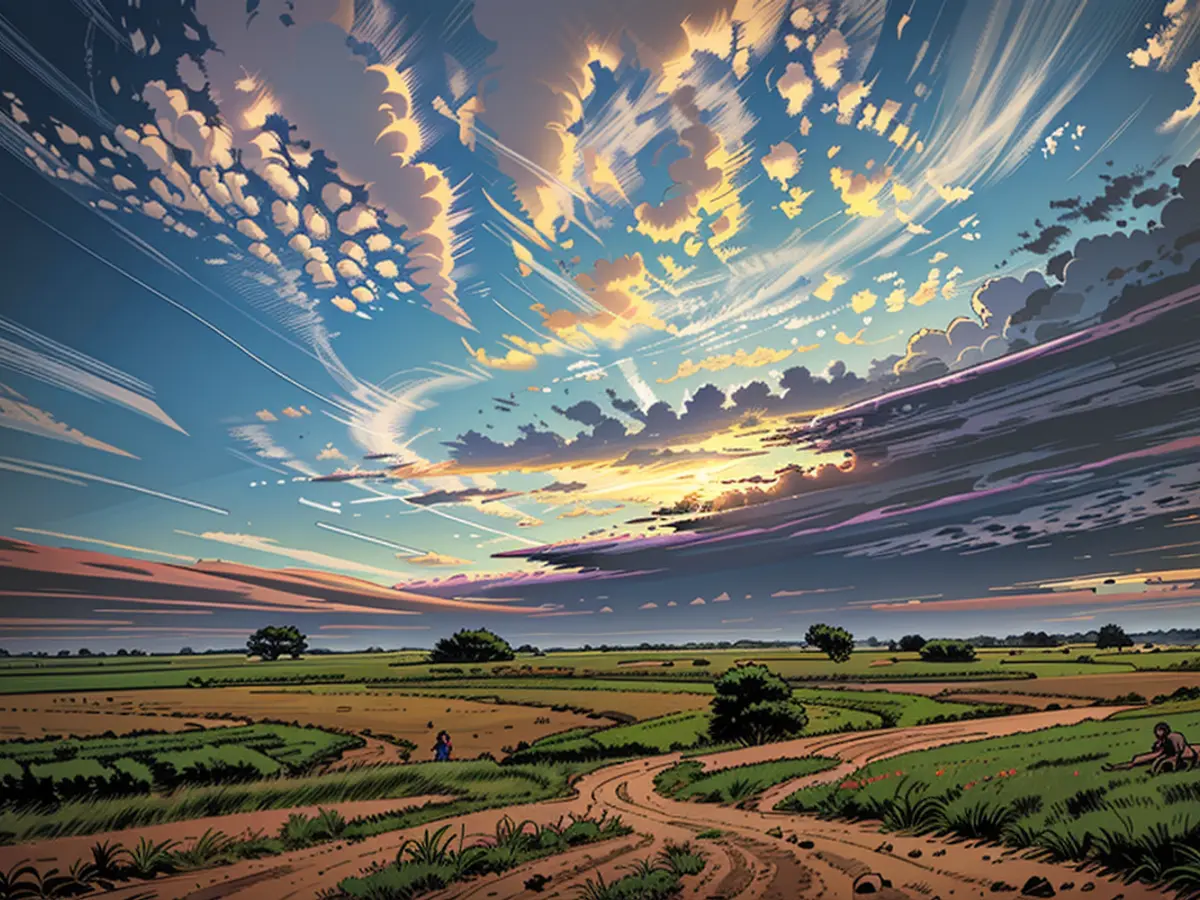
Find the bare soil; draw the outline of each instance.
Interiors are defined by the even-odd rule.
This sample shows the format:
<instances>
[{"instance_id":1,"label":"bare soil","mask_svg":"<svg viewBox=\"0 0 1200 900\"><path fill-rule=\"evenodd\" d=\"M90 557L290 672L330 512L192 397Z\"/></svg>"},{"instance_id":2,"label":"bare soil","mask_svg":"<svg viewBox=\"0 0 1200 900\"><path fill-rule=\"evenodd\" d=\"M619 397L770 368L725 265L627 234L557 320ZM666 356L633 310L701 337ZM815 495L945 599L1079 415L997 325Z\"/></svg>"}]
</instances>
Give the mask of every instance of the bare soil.
<instances>
[{"instance_id":1,"label":"bare soil","mask_svg":"<svg viewBox=\"0 0 1200 900\"><path fill-rule=\"evenodd\" d=\"M685 880L681 897L747 900L809 900L851 897L856 876L871 871L892 884L876 895L889 900L928 900L933 897L982 897L1005 891L1000 882L1019 886L1032 876L1046 877L1056 888L1058 897L1074 900L1137 900L1167 896L1140 885L1123 885L1095 872L1029 859L990 846L940 841L936 838L883 835L869 825L832 822L770 811L766 801L757 809L686 803L665 798L653 789L654 776L679 761L678 753L605 767L579 780L574 798L532 804L514 809L482 811L443 821L471 835L490 833L505 813L548 823L570 813L619 815L637 834L528 864L516 871L456 885L438 895L438 900L472 897L526 898L525 880L533 871L550 877L547 896L572 897L588 878L611 881L624 874L622 867L653 854L668 841L690 840L708 855L708 865L702 875ZM373 863L390 861L403 838L419 837L424 828L381 835L355 844L336 844L118 888L111 897L261 900L312 898ZM711 767L728 766L817 753L839 757L850 767L915 749L1030 731L1107 714L1113 710L1091 708L1059 710L968 722L802 739L781 744L732 751L704 758ZM697 833L714 828L722 832L720 839L699 841ZM826 771L810 778L838 777ZM766 834L779 827L782 839Z\"/></svg>"},{"instance_id":2,"label":"bare soil","mask_svg":"<svg viewBox=\"0 0 1200 900\"><path fill-rule=\"evenodd\" d=\"M437 731L444 729L452 734L455 758L474 758L485 751L499 757L503 748L569 729L605 723L578 713L515 705L497 705L479 701L359 692L333 693L251 687L221 687L118 691L87 695L90 711L138 716L153 722L145 727L158 729L166 723L185 721L171 715L199 716L224 714L241 719L293 722L359 733L365 730L403 738L417 744L413 759L429 759ZM40 729L48 714L61 708L60 698L82 695L50 693L20 696L20 711L4 716L5 724L23 729ZM80 722L104 720L105 716L78 716ZM98 733L67 730L55 733Z\"/></svg>"}]
</instances>

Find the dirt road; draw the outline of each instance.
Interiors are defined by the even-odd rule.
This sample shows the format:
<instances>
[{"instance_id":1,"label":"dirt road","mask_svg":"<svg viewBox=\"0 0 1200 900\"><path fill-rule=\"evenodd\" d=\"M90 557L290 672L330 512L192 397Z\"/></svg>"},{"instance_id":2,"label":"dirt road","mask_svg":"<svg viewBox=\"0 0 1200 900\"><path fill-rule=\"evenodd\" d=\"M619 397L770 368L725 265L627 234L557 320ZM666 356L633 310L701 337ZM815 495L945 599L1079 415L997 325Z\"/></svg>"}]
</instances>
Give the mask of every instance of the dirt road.
<instances>
[{"instance_id":1,"label":"dirt road","mask_svg":"<svg viewBox=\"0 0 1200 900\"><path fill-rule=\"evenodd\" d=\"M1028 860L992 847L946 842L931 838L883 835L871 826L829 822L771 811L772 798L794 791L801 781L779 787L752 810L664 799L653 790L654 775L679 761L678 754L608 766L579 780L576 797L501 810L482 811L446 821L470 834L490 833L505 813L543 823L573 813L620 815L636 832L630 836L527 864L509 872L454 886L435 896L439 898L527 898L524 881L536 873L551 878L543 897L571 898L587 878L619 879L622 867L656 852L665 842L690 840L708 853L709 863L702 875L686 880L683 896L727 900L835 900L852 896L854 878L871 871L892 883L875 894L881 900L923 900L986 896L1015 885L1014 896L1029 877L1045 877L1061 897L1094 900L1135 900L1165 896L1138 885L1123 885L1068 866ZM422 829L385 834L356 844L333 844L271 858L127 886L110 893L112 897L262 900L312 899L373 862L390 862L404 837L419 836ZM847 769L912 750L1029 731L1111 714L1112 709L1059 710L968 722L819 737L716 754L704 760L710 768L818 753L844 759L842 767L806 778L836 778ZM697 840L698 833L715 828L723 833L717 840ZM779 827L784 838L768 837L767 831Z\"/></svg>"}]
</instances>

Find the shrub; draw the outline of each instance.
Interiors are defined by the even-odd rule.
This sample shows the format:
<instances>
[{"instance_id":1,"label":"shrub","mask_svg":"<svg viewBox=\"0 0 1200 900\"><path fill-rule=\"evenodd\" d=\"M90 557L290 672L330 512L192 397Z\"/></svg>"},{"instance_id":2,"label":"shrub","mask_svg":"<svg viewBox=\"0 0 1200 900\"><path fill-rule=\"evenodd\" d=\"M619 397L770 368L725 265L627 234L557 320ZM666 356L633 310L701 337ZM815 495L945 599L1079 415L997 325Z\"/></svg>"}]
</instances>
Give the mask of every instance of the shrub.
<instances>
[{"instance_id":1,"label":"shrub","mask_svg":"<svg viewBox=\"0 0 1200 900\"><path fill-rule=\"evenodd\" d=\"M928 662L967 662L976 660L976 652L974 646L964 641L950 640L934 640L923 645L920 651L921 660Z\"/></svg>"},{"instance_id":2,"label":"shrub","mask_svg":"<svg viewBox=\"0 0 1200 900\"><path fill-rule=\"evenodd\" d=\"M826 653L833 662L838 663L845 662L850 659L854 648L853 636L846 630L838 627L821 624L815 624L808 629L806 636L806 643L819 649Z\"/></svg>"},{"instance_id":3,"label":"shrub","mask_svg":"<svg viewBox=\"0 0 1200 900\"><path fill-rule=\"evenodd\" d=\"M711 704L712 716L709 727L710 738L716 742L734 741L751 745L761 744L790 737L802 732L807 724L807 716L802 706L793 699L791 690L784 681L764 666L748 665L727 670L715 684L716 692Z\"/></svg>"},{"instance_id":4,"label":"shrub","mask_svg":"<svg viewBox=\"0 0 1200 900\"><path fill-rule=\"evenodd\" d=\"M491 631L483 629L473 631L464 629L449 637L439 640L430 655L430 662L437 663L510 661L516 657L509 643Z\"/></svg>"}]
</instances>

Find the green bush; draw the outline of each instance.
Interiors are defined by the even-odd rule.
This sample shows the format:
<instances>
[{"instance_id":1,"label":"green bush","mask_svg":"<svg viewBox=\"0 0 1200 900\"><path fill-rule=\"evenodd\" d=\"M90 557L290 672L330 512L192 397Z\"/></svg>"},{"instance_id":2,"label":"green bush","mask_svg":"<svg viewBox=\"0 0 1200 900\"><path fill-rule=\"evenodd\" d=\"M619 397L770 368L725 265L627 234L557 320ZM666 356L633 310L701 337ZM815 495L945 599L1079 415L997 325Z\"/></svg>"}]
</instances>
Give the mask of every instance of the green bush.
<instances>
[{"instance_id":1,"label":"green bush","mask_svg":"<svg viewBox=\"0 0 1200 900\"><path fill-rule=\"evenodd\" d=\"M935 640L925 643L920 650L921 660L928 662L967 662L976 660L976 650L969 642L954 640Z\"/></svg>"}]
</instances>

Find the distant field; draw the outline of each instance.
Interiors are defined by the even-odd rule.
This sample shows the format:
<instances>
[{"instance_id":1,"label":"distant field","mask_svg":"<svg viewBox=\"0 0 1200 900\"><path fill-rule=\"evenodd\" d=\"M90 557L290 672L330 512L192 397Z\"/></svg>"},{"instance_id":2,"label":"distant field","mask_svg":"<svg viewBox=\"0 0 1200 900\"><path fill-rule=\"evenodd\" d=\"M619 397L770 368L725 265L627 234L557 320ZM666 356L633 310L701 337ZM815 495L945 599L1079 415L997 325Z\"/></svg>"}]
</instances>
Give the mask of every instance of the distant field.
<instances>
[{"instance_id":1,"label":"distant field","mask_svg":"<svg viewBox=\"0 0 1200 900\"><path fill-rule=\"evenodd\" d=\"M439 729L451 731L457 758L472 758L486 751L500 758L504 747L573 728L596 725L597 721L583 714L525 706L488 704L476 701L434 697L392 695L361 691L311 693L294 689L233 687L126 691L78 694L36 694L21 698L22 712L7 716L27 729L36 726L42 709L55 709L63 705L86 705L91 709L147 714L193 716L225 714L241 718L275 720L356 732L368 731L402 738L417 744L416 758L424 758Z\"/></svg>"},{"instance_id":2,"label":"distant field","mask_svg":"<svg viewBox=\"0 0 1200 900\"><path fill-rule=\"evenodd\" d=\"M709 715L706 711L693 711L669 715L628 725L595 730L585 729L554 735L536 742L515 754L514 759L520 762L570 762L593 759L646 755L707 747ZM881 722L878 717L866 712L813 705L806 707L808 725L803 734L814 735L847 730L877 728Z\"/></svg>"},{"instance_id":3,"label":"distant field","mask_svg":"<svg viewBox=\"0 0 1200 900\"><path fill-rule=\"evenodd\" d=\"M40 738L49 735L71 735L80 736L99 735L107 733L124 734L134 731L179 731L226 726L238 723L232 721L207 719L202 717L173 717L127 711L103 710L81 704L74 708L48 709L36 699L33 706L23 702L21 695L9 695L0 701L0 741L24 738ZM36 715L21 713L36 710Z\"/></svg>"},{"instance_id":4,"label":"distant field","mask_svg":"<svg viewBox=\"0 0 1200 900\"><path fill-rule=\"evenodd\" d=\"M793 691L795 698L805 704L819 704L856 710L871 713L879 717L885 725L901 727L937 721L946 721L978 715L1001 713L1003 708L994 706L945 701L919 695L891 693L883 690L874 691L800 688Z\"/></svg>"},{"instance_id":5,"label":"distant field","mask_svg":"<svg viewBox=\"0 0 1200 900\"><path fill-rule=\"evenodd\" d=\"M559 709L585 710L600 714L611 712L619 716L631 716L639 720L653 718L675 712L707 708L712 696L700 693L636 691L592 689L582 690L551 687L493 687L486 681L473 688L465 686L438 688L408 688L394 696L416 696L467 699L483 702L534 705ZM370 692L375 695L391 695L392 692Z\"/></svg>"}]
</instances>

